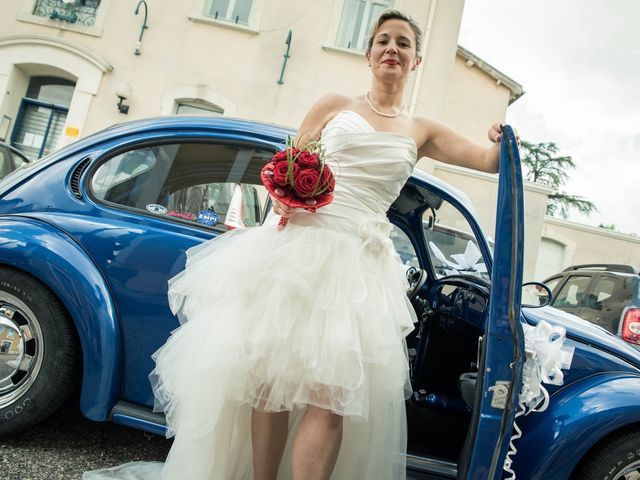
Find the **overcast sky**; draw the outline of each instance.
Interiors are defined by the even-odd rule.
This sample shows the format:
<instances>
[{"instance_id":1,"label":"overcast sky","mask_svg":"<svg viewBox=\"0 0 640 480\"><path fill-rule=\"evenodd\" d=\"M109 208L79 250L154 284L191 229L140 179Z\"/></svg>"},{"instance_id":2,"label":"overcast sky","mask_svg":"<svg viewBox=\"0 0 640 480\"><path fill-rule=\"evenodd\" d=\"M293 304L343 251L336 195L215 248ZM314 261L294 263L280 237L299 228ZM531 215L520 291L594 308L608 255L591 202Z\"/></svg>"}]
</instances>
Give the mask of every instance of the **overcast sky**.
<instances>
[{"instance_id":1,"label":"overcast sky","mask_svg":"<svg viewBox=\"0 0 640 480\"><path fill-rule=\"evenodd\" d=\"M508 109L507 121L517 127L522 138L532 142L555 142L561 149L560 154L572 156L577 165L565 187L568 193L582 196L594 202L600 211L588 217L573 213L569 219L590 225L613 224L619 232L640 234L640 0L466 0L459 41L461 45L522 85L526 93Z\"/></svg>"}]
</instances>

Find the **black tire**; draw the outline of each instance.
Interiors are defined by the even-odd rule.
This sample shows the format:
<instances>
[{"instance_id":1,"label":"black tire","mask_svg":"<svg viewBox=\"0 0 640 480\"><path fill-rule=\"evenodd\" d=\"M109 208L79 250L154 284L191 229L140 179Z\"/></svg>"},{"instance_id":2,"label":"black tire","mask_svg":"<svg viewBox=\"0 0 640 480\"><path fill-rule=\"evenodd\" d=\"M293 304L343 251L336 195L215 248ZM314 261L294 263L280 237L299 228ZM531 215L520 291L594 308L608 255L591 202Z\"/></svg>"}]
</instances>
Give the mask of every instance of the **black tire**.
<instances>
[{"instance_id":1,"label":"black tire","mask_svg":"<svg viewBox=\"0 0 640 480\"><path fill-rule=\"evenodd\" d=\"M587 458L572 476L572 480L629 480L638 478L640 474L640 430L636 429L618 434L602 442L587 454Z\"/></svg>"},{"instance_id":2,"label":"black tire","mask_svg":"<svg viewBox=\"0 0 640 480\"><path fill-rule=\"evenodd\" d=\"M54 293L33 277L12 268L0 267L0 326L4 327L0 332L0 437L21 431L47 418L59 408L74 390L79 370L79 346L75 330L64 307Z\"/></svg>"}]
</instances>

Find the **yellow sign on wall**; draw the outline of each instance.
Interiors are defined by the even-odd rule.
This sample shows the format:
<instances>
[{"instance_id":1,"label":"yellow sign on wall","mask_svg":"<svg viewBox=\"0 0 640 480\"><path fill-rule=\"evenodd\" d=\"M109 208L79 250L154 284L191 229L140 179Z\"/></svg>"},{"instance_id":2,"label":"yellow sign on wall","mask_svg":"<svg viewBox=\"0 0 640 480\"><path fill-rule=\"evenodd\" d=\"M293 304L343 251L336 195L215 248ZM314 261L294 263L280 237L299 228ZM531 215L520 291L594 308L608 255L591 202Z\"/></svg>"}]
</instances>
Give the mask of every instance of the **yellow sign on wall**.
<instances>
[{"instance_id":1,"label":"yellow sign on wall","mask_svg":"<svg viewBox=\"0 0 640 480\"><path fill-rule=\"evenodd\" d=\"M69 127L66 128L65 135L71 137L78 137L79 133L79 128L69 126Z\"/></svg>"}]
</instances>

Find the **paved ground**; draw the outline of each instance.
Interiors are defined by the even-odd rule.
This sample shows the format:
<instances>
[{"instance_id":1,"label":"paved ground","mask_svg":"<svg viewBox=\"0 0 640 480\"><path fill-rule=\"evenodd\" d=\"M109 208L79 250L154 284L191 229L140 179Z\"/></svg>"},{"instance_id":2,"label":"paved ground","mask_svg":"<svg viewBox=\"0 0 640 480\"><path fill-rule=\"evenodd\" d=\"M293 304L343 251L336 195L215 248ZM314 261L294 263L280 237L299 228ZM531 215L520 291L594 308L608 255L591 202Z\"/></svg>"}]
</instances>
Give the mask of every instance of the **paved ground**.
<instances>
[{"instance_id":1,"label":"paved ground","mask_svg":"<svg viewBox=\"0 0 640 480\"><path fill-rule=\"evenodd\" d=\"M163 437L147 434L141 431L109 424L100 424L88 421L80 415L75 405L68 404L58 414L42 424L22 434L0 440L0 477L4 480L59 480L80 479L83 471L111 466L134 460L164 460L171 443Z\"/></svg>"},{"instance_id":2,"label":"paved ground","mask_svg":"<svg viewBox=\"0 0 640 480\"><path fill-rule=\"evenodd\" d=\"M42 424L21 434L0 440L0 480L69 480L80 479L83 471L112 466L135 460L163 460L167 455L171 442L163 437L148 434L141 431L108 423L100 424L89 421L80 415L75 404L69 403L59 413ZM409 479L429 479L433 477L410 474Z\"/></svg>"}]
</instances>

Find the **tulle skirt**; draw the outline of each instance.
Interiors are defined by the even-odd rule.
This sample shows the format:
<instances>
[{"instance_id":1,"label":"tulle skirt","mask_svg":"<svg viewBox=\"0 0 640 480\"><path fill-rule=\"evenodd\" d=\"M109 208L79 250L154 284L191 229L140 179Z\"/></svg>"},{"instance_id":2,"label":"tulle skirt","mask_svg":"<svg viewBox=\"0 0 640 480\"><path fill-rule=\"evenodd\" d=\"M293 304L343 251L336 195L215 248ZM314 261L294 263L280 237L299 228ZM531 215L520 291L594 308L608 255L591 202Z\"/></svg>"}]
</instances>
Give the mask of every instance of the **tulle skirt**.
<instances>
[{"instance_id":1,"label":"tulle skirt","mask_svg":"<svg viewBox=\"0 0 640 480\"><path fill-rule=\"evenodd\" d=\"M324 226L313 225L321 218L315 214L292 219L283 231L272 225L232 231L187 251L187 268L169 282L169 302L182 324L153 356L157 366L150 376L156 399L155 409L166 412L169 436L175 435L173 446L162 470L162 479L252 479L250 423L252 408L270 412L289 411L290 432L279 472L279 479L291 478L290 453L296 427L309 404L344 416L343 442L332 479L405 479L406 428L405 399L409 389L408 363L404 338L413 328L415 315L405 293L407 286L403 267L388 236L390 225L384 217L355 223L334 219ZM115 475L111 478L158 478L158 465L149 465L149 472L129 477Z\"/></svg>"}]
</instances>

